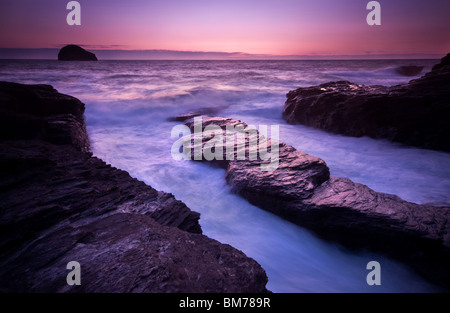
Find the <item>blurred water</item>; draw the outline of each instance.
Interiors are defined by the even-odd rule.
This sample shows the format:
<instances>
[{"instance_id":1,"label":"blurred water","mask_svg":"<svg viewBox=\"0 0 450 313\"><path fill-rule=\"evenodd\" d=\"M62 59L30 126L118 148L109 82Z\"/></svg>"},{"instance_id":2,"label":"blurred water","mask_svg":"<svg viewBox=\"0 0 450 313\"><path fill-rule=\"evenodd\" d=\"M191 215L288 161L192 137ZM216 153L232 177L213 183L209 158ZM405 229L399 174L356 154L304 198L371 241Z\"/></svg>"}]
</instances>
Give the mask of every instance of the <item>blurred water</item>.
<instances>
[{"instance_id":1,"label":"blurred water","mask_svg":"<svg viewBox=\"0 0 450 313\"><path fill-rule=\"evenodd\" d=\"M332 80L350 80L357 83L393 85L406 82L410 79L397 74L394 68L400 65L423 65L427 71L436 61L395 61L110 61L88 62L24 61L0 61L0 79L25 83L49 83L61 92L75 96L86 104L86 120L94 154L158 189L172 193L192 209L201 213L200 222L205 234L222 242L231 244L257 260L267 272L269 279L268 288L275 292L429 292L438 290L413 273L408 268L381 255L365 252L350 252L338 245L320 240L310 232L251 205L246 201L231 192L224 179L224 170L193 162L171 160L170 149L175 139L170 137L171 128L178 124L167 120L172 116L204 108L215 109L218 116L237 118L251 124L280 125L280 140L326 161L334 176L348 177L378 191L396 194L407 200L419 203L434 202L450 202L450 154L408 147L368 138L353 138L330 134L303 126L287 125L280 117L287 91L300 87L322 83ZM366 264L372 260L380 261L382 268L382 287L369 287L366 283Z\"/></svg>"}]
</instances>

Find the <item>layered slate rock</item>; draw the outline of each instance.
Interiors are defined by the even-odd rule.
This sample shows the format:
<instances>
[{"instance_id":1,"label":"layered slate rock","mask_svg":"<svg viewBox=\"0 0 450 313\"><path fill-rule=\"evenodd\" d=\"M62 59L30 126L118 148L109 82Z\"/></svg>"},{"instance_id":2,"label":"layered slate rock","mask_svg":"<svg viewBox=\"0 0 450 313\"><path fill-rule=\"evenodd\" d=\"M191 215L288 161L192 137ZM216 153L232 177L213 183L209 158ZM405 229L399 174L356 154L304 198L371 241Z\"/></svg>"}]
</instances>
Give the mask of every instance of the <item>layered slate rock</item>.
<instances>
[{"instance_id":1,"label":"layered slate rock","mask_svg":"<svg viewBox=\"0 0 450 313\"><path fill-rule=\"evenodd\" d=\"M82 118L85 105L74 98L60 94L48 85L20 85L1 82L0 87L2 117L5 113L16 121L33 121L32 127L22 129L20 136L12 132L2 133L0 150L0 292L266 292L267 277L260 265L235 248L222 244L203 235L199 222L199 214L192 211L183 203L170 194L158 191L130 176L127 172L114 168L87 152L87 136ZM67 265L72 260L81 264L81 286L70 286L66 283ZM84 133L83 140L54 140L58 130L79 129L74 135ZM20 97L20 88L24 97Z\"/></svg>"},{"instance_id":2,"label":"layered slate rock","mask_svg":"<svg viewBox=\"0 0 450 313\"><path fill-rule=\"evenodd\" d=\"M316 187L329 179L329 170L325 162L320 159L297 150L290 146L280 142L275 142L279 149L278 156L267 160L259 158L259 146L266 146L270 153L271 140L261 136L258 145L253 145L248 135L245 145L238 146L237 141L233 150L233 161L227 160L227 148L224 144L222 161L212 160L227 169L226 178L231 184L234 190L255 202L270 203L274 201L278 203L289 203L293 200L309 198ZM217 125L226 131L226 126L241 126L244 131L248 125L240 121L236 121L229 118L211 117L202 117L202 126ZM277 161L277 170L273 171L262 170L261 165L268 164L272 161ZM249 160L249 150L255 146L258 157L254 160ZM198 150L202 150L211 137L204 137L198 141L202 146ZM240 148L245 152L245 160L237 160ZM194 120L191 119L185 123L194 132ZM193 160L194 154L197 149L194 140L191 150Z\"/></svg>"},{"instance_id":3,"label":"layered slate rock","mask_svg":"<svg viewBox=\"0 0 450 313\"><path fill-rule=\"evenodd\" d=\"M98 61L98 60L95 54L86 50L79 46L75 45L68 45L62 48L61 48L58 54L58 60L61 61Z\"/></svg>"},{"instance_id":4,"label":"layered slate rock","mask_svg":"<svg viewBox=\"0 0 450 313\"><path fill-rule=\"evenodd\" d=\"M227 170L225 176L232 189L253 204L295 223L313 230L322 237L341 243L351 248L361 248L384 252L413 266L426 277L437 283L450 287L450 217L450 205L437 206L413 204L393 195L376 192L364 185L355 183L345 178L330 177L328 168L323 160L309 155L283 143L279 142L279 167L272 171L262 171L260 166L263 160L248 160L250 145L247 139L245 146L247 160L229 159L211 160ZM194 149L204 149L214 136L195 134L186 141L190 146L191 159L194 159ZM225 118L203 117L203 126L218 125L225 132L226 126L247 125L243 122ZM185 124L194 130L194 120L189 120ZM233 148L238 151L239 145L236 141ZM226 151L226 141L221 148ZM207 161L204 156L198 161ZM262 145L266 144L263 138ZM202 137L201 141L195 140Z\"/></svg>"},{"instance_id":5,"label":"layered slate rock","mask_svg":"<svg viewBox=\"0 0 450 313\"><path fill-rule=\"evenodd\" d=\"M300 88L288 93L282 116L289 124L301 124L321 129L327 131L356 137L365 136L380 138L428 149L450 151L450 53L427 74L406 84L389 87L383 86L369 86L357 84L347 81L330 82L316 86ZM405 74L411 73L411 69L402 69Z\"/></svg>"},{"instance_id":6,"label":"layered slate rock","mask_svg":"<svg viewBox=\"0 0 450 313\"><path fill-rule=\"evenodd\" d=\"M89 142L84 119L84 104L77 99L71 96L58 93L51 85L26 85L8 82L0 82L0 140L41 140L60 145L67 144L74 146L78 150L85 152L89 151Z\"/></svg>"}]
</instances>

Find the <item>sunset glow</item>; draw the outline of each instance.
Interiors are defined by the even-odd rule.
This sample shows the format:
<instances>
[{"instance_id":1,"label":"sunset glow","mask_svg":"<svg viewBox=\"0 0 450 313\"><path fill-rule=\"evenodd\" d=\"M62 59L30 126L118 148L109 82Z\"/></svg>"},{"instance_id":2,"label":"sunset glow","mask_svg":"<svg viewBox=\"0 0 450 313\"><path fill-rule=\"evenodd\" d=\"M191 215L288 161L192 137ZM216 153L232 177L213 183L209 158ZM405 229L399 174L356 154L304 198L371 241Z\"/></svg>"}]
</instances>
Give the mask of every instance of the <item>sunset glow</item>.
<instances>
[{"instance_id":1,"label":"sunset glow","mask_svg":"<svg viewBox=\"0 0 450 313\"><path fill-rule=\"evenodd\" d=\"M80 44L93 49L109 49L132 50L158 49L184 51L204 51L241 52L255 54L290 55L351 55L415 53L420 54L444 54L450 50L450 23L448 17L450 10L450 2L445 0L420 1L416 0L379 1L382 9L382 26L369 26L366 22L367 11L367 0L318 0L314 1L296 0L234 0L222 1L200 0L179 0L81 1L82 26L70 26L66 24L67 1L55 0L36 1L30 0L7 0L0 3L0 48L58 48L69 43Z\"/></svg>"}]
</instances>

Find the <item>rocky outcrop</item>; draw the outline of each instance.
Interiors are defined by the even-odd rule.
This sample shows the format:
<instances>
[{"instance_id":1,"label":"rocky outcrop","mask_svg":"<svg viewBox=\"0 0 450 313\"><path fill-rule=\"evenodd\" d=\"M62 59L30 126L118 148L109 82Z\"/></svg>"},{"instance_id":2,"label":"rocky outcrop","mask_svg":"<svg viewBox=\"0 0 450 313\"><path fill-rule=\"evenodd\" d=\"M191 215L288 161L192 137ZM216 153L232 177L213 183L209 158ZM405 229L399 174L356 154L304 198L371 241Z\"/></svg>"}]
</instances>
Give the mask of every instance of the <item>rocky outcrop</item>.
<instances>
[{"instance_id":1,"label":"rocky outcrop","mask_svg":"<svg viewBox=\"0 0 450 313\"><path fill-rule=\"evenodd\" d=\"M276 171L262 171L260 166L274 160L263 160L259 157L255 160L249 160L249 151L252 144L247 137L246 144L239 147L245 150L246 160L237 161L239 152L237 146L235 146L233 158L236 161L227 161L227 149L224 144L222 161L213 160L227 170L226 177L227 181L231 183L233 189L259 205L263 202L269 204L274 201L279 204L284 203L289 203L294 200L299 199L307 199L313 194L314 189L329 179L329 169L324 161L316 157L311 156L283 143L278 143L279 148L278 157L279 163ZM203 127L207 127L211 125L216 125L225 130L227 125L235 127L240 125L245 129L248 125L240 121L236 121L228 118L212 117L202 117L202 123ZM258 143L261 146L265 145L270 150L272 142L261 137ZM209 137L204 137L197 142L203 146L198 150L202 150ZM185 124L194 132L194 120L191 119ZM197 148L194 142L191 149L192 159ZM259 153L259 149L255 152Z\"/></svg>"},{"instance_id":2,"label":"rocky outcrop","mask_svg":"<svg viewBox=\"0 0 450 313\"><path fill-rule=\"evenodd\" d=\"M68 45L62 48L61 48L58 54L58 60L61 61L98 61L98 60L95 54L91 52L87 51L81 47L76 45Z\"/></svg>"},{"instance_id":3,"label":"rocky outcrop","mask_svg":"<svg viewBox=\"0 0 450 313\"><path fill-rule=\"evenodd\" d=\"M266 274L259 264L231 246L222 244L201 234L198 213L192 211L172 195L154 189L121 170L114 168L87 152L88 144L83 117L84 105L75 98L60 94L49 85L23 85L0 82L0 108L2 118L19 123L13 129L22 131L16 133L2 124L0 151L0 292L265 292ZM72 260L81 264L81 286L70 286L66 283L67 265ZM57 131L62 131L63 141Z\"/></svg>"},{"instance_id":4,"label":"rocky outcrop","mask_svg":"<svg viewBox=\"0 0 450 313\"><path fill-rule=\"evenodd\" d=\"M227 160L224 153L223 160L212 160L226 170L225 178L235 192L246 198L249 202L295 223L313 230L324 238L342 243L351 248L362 248L380 251L407 262L428 278L443 285L450 287L450 228L450 205L439 207L409 203L396 196L376 192L364 185L355 183L345 178L330 177L328 168L323 160L303 153L284 143L279 143L279 165L274 171L262 171L260 166L263 160L249 160L250 142L248 136L245 146L247 159L239 161L236 157ZM196 147L204 150L215 136L205 136L200 140L195 140L202 134L195 134L186 140L193 160ZM215 117L204 117L202 126L217 125L225 132L226 126L247 125L240 121ZM271 146L272 141L259 137L259 144ZM226 141L221 148L220 142L215 144L215 151L226 150ZM195 120L189 120L185 123L193 132ZM240 143L234 142L234 150L238 151ZM204 155L199 161L206 161Z\"/></svg>"},{"instance_id":5,"label":"rocky outcrop","mask_svg":"<svg viewBox=\"0 0 450 313\"><path fill-rule=\"evenodd\" d=\"M0 140L41 140L60 145L67 144L74 146L78 150L85 152L89 152L89 141L86 130L84 119L84 104L76 98L66 95L58 93L52 86L46 85L25 85L8 82L0 82Z\"/></svg>"},{"instance_id":6,"label":"rocky outcrop","mask_svg":"<svg viewBox=\"0 0 450 313\"><path fill-rule=\"evenodd\" d=\"M389 87L381 86L368 86L356 84L346 81L331 82L311 87L300 88L288 93L282 116L290 124L302 124L335 133L358 137L363 136L388 139L392 141L429 149L450 151L450 54L441 60L440 64L434 66L431 72L418 79L413 80L406 84Z\"/></svg>"},{"instance_id":7,"label":"rocky outcrop","mask_svg":"<svg viewBox=\"0 0 450 313\"><path fill-rule=\"evenodd\" d=\"M188 120L189 119L199 116L205 115L206 116L213 116L217 115L218 111L220 111L220 108L199 108L197 110L174 116L173 116L167 119L170 121L179 121L179 122Z\"/></svg>"}]
</instances>

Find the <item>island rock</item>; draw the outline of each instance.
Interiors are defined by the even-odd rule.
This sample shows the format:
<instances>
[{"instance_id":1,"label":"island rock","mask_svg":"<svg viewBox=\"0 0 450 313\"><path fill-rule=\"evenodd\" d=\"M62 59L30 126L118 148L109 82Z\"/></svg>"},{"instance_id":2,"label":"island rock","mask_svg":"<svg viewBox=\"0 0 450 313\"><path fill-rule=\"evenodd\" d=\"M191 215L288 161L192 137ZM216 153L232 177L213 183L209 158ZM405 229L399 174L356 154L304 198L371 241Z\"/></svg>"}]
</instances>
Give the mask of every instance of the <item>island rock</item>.
<instances>
[{"instance_id":1,"label":"island rock","mask_svg":"<svg viewBox=\"0 0 450 313\"><path fill-rule=\"evenodd\" d=\"M60 49L58 56L58 60L61 61L98 61L98 60L95 54L91 52L87 51L81 47L76 45L68 45Z\"/></svg>"}]
</instances>

